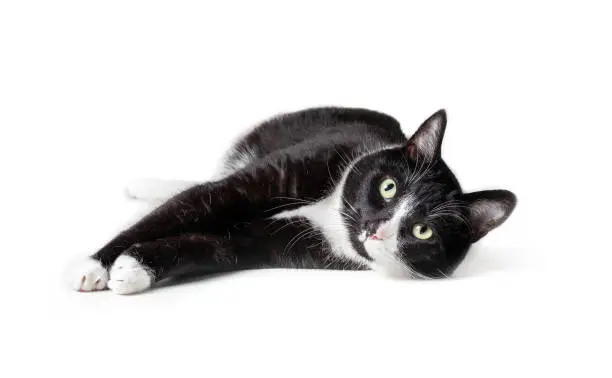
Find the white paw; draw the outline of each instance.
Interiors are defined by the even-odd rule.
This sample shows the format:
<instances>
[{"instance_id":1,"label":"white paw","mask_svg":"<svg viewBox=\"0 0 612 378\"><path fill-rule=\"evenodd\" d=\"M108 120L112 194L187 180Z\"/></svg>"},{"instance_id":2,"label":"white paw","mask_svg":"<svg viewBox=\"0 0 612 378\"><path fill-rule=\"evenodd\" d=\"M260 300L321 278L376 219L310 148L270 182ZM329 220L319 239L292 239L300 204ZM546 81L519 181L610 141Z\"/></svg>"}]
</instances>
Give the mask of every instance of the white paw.
<instances>
[{"instance_id":1,"label":"white paw","mask_svg":"<svg viewBox=\"0 0 612 378\"><path fill-rule=\"evenodd\" d=\"M137 260L133 257L125 255L121 255L115 261L110 270L110 279L108 282L108 288L117 294L130 294L140 292L150 287L152 282L152 276L148 270Z\"/></svg>"},{"instance_id":2,"label":"white paw","mask_svg":"<svg viewBox=\"0 0 612 378\"><path fill-rule=\"evenodd\" d=\"M98 290L102 290L106 287L108 279L108 272L99 261L89 258L75 267L70 279L71 279L71 284L74 290L85 292Z\"/></svg>"}]
</instances>

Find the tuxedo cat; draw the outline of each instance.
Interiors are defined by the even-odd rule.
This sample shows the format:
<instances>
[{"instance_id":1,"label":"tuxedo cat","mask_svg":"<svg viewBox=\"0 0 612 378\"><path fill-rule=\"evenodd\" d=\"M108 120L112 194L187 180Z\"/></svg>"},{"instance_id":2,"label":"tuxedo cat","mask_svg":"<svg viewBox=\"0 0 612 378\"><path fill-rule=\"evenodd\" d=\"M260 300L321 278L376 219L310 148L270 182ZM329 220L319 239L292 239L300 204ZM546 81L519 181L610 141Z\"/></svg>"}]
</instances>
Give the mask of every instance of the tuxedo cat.
<instances>
[{"instance_id":1,"label":"tuxedo cat","mask_svg":"<svg viewBox=\"0 0 612 378\"><path fill-rule=\"evenodd\" d=\"M389 275L410 278L436 278L449 276L464 258L470 246L507 219L516 205L516 197L510 191L500 190L463 193L457 180L441 157L441 145L446 125L446 114L442 109L427 119L411 137L407 138L394 118L374 111L348 108L316 108L278 116L262 123L235 144L224 162L224 173L211 182L194 183L183 189L180 183L171 186L170 191L182 189L132 226L119 234L88 259L73 278L74 288L80 291L102 290L107 287L117 294L129 294L145 290L158 281L171 277L258 268L373 269ZM147 187L132 189L137 195L159 199L168 194Z\"/></svg>"}]
</instances>

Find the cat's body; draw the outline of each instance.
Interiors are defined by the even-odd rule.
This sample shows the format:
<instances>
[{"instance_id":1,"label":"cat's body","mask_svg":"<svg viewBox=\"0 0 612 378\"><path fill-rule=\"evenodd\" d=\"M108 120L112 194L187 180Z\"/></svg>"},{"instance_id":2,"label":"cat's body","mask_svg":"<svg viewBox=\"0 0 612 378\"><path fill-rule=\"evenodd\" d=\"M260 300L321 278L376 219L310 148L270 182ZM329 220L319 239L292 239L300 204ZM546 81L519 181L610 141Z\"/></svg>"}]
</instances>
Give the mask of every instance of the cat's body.
<instances>
[{"instance_id":1,"label":"cat's body","mask_svg":"<svg viewBox=\"0 0 612 378\"><path fill-rule=\"evenodd\" d=\"M410 277L437 277L449 275L463 258L470 245L507 218L515 205L515 197L507 191L492 191L463 195L457 181L439 155L446 122L445 113L439 112L426 121L412 138L406 138L396 120L387 115L363 109L319 108L283 115L262 123L238 142L227 156L222 173L218 180L194 185L174 196L98 251L75 278L75 288L86 291L108 287L118 293L130 293L144 290L156 281L174 276L266 267L345 269L377 269L394 275Z\"/></svg>"}]
</instances>

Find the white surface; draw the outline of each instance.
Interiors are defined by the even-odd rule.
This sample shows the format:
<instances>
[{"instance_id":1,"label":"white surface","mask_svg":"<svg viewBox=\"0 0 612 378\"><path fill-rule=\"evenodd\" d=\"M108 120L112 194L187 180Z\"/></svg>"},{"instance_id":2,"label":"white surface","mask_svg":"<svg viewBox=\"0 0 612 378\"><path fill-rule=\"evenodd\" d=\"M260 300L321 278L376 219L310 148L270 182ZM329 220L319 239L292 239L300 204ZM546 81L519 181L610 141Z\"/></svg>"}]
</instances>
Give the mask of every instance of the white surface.
<instances>
[{"instance_id":1,"label":"white surface","mask_svg":"<svg viewBox=\"0 0 612 378\"><path fill-rule=\"evenodd\" d=\"M114 377L119 376L436 376L501 377L566 375L609 378L611 258L609 235L608 167L609 151L611 69L609 8L606 3L514 2L503 7L489 2L426 2L427 6L409 7L376 2L371 10L355 4L310 3L301 7L253 2L213 8L199 3L105 1L1 2L0 7L0 129L2 269L2 376ZM72 292L61 275L72 260L93 252L138 210L123 197L123 184L135 177L201 178L209 176L234 135L270 114L324 104L371 107L395 115L409 132L441 106L448 110L449 122L443 153L467 190L508 187L520 198L517 210L507 223L478 244L455 280L428 282L390 280L371 272L257 271L217 277L131 296Z\"/></svg>"}]
</instances>

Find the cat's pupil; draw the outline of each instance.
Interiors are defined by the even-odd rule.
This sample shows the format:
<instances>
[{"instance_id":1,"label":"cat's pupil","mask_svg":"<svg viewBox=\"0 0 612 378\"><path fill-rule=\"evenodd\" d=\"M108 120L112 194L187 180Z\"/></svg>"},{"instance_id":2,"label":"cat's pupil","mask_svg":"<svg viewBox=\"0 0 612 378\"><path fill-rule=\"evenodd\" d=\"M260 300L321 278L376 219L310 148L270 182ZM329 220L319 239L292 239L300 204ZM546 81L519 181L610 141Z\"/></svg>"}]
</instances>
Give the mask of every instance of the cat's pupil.
<instances>
[{"instance_id":1,"label":"cat's pupil","mask_svg":"<svg viewBox=\"0 0 612 378\"><path fill-rule=\"evenodd\" d=\"M389 191L393 189L394 188L394 184L391 184L391 183L387 185L384 190L387 191Z\"/></svg>"}]
</instances>

